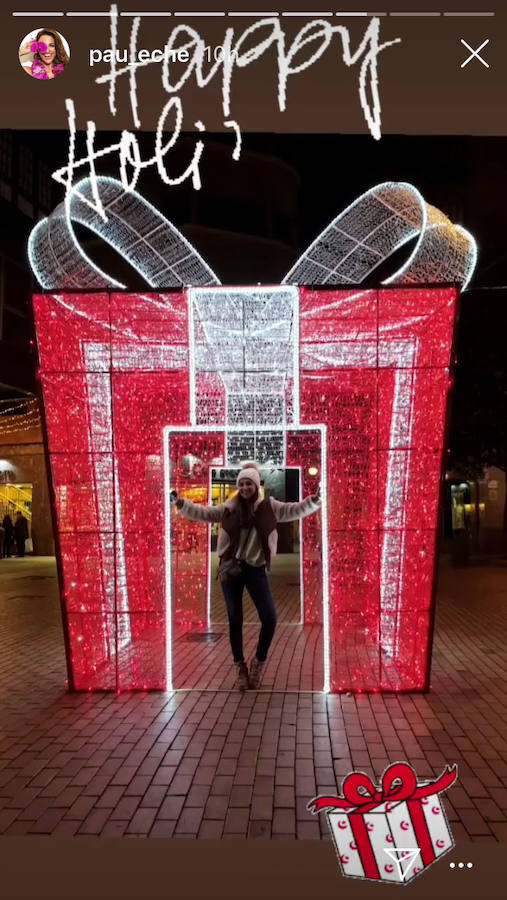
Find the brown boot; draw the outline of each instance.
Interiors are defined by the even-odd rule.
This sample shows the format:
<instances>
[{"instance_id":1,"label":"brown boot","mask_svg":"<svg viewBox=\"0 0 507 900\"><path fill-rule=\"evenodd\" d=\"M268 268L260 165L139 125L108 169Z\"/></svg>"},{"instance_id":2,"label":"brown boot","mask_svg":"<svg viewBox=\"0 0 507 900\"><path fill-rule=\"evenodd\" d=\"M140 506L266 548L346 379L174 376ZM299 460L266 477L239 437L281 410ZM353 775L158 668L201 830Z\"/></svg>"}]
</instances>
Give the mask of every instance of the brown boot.
<instances>
[{"instance_id":1,"label":"brown boot","mask_svg":"<svg viewBox=\"0 0 507 900\"><path fill-rule=\"evenodd\" d=\"M235 686L239 691L244 692L248 689L249 685L248 669L245 661L235 663L236 671L236 679Z\"/></svg>"},{"instance_id":2,"label":"brown boot","mask_svg":"<svg viewBox=\"0 0 507 900\"><path fill-rule=\"evenodd\" d=\"M253 690L257 690L259 686L261 681L264 662L259 661L256 656L251 661L248 675L249 687Z\"/></svg>"}]
</instances>

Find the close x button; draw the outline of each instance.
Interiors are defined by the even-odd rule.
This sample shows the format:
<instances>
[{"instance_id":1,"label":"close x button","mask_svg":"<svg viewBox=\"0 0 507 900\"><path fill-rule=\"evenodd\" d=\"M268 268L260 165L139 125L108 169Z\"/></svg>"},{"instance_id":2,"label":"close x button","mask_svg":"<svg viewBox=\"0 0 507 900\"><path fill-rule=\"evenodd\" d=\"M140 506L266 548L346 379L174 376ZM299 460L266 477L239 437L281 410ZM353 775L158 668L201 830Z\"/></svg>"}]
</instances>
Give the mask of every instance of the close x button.
<instances>
[{"instance_id":1,"label":"close x button","mask_svg":"<svg viewBox=\"0 0 507 900\"><path fill-rule=\"evenodd\" d=\"M462 62L461 67L462 69L470 63L474 59L475 59L487 68L489 68L489 64L480 54L484 47L489 43L489 39L484 40L482 44L474 50L462 37L461 42L468 51L470 51L469 56Z\"/></svg>"}]
</instances>

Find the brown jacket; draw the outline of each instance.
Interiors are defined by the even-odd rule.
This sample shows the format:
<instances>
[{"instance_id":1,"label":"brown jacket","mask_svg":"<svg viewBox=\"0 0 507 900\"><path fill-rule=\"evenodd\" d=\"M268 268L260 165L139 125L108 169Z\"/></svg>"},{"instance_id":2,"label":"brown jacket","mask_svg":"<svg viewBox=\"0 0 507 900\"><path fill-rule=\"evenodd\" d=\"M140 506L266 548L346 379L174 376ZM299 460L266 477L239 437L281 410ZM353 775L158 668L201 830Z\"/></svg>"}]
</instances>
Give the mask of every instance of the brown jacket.
<instances>
[{"instance_id":1,"label":"brown jacket","mask_svg":"<svg viewBox=\"0 0 507 900\"><path fill-rule=\"evenodd\" d=\"M271 503L266 499L255 505L253 517L254 521L253 526L257 531L266 562L266 568L270 569L271 555L271 550L269 546L269 535L276 529L277 521ZM221 524L223 529L229 537L229 545L220 558L232 559L236 554L240 540L241 526L239 505L225 509Z\"/></svg>"}]
</instances>

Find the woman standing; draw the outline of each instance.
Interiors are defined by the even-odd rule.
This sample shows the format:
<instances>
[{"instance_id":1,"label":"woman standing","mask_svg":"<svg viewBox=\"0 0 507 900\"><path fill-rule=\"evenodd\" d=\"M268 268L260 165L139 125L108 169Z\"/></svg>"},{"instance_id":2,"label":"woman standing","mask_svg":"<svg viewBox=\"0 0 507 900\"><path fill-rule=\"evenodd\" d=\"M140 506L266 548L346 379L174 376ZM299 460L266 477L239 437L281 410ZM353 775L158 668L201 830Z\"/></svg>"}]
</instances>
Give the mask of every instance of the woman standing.
<instances>
[{"instance_id":1,"label":"woman standing","mask_svg":"<svg viewBox=\"0 0 507 900\"><path fill-rule=\"evenodd\" d=\"M281 502L271 497L265 501L260 499L260 473L256 463L247 463L237 477L238 493L221 505L205 506L178 497L177 491L172 491L170 499L187 518L197 521L222 523L217 548L219 559L218 576L221 581L228 614L230 643L237 672L236 686L241 691L258 688L269 648L275 631L277 617L267 575L277 548L277 523L293 521L314 513L321 507L320 491L300 502ZM256 653L248 669L243 653L243 593L246 587L257 610L261 626Z\"/></svg>"}]
</instances>

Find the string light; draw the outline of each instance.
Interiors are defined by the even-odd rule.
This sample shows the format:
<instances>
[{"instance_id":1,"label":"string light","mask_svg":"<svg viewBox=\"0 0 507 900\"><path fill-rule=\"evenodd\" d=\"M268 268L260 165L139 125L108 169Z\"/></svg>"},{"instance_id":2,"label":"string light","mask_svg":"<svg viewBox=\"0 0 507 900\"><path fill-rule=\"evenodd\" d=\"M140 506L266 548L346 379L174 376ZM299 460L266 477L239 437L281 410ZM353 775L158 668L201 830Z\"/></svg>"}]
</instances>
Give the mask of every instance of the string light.
<instances>
[{"instance_id":1,"label":"string light","mask_svg":"<svg viewBox=\"0 0 507 900\"><path fill-rule=\"evenodd\" d=\"M39 428L41 423L37 398L33 397L25 398L4 399L0 401L0 435L13 435L35 429Z\"/></svg>"},{"instance_id":2,"label":"string light","mask_svg":"<svg viewBox=\"0 0 507 900\"><path fill-rule=\"evenodd\" d=\"M31 399L21 398L20 399L8 400L0 400L0 417L8 415L12 412L17 414L19 410L26 408L30 411L34 408L37 408L37 400L34 398ZM15 405L3 407L3 404L8 404L10 403Z\"/></svg>"},{"instance_id":3,"label":"string light","mask_svg":"<svg viewBox=\"0 0 507 900\"><path fill-rule=\"evenodd\" d=\"M440 210L426 202L419 191L412 184L387 182L375 187L361 195L331 222L292 267L282 283L295 284L359 284L393 254L415 238L415 246L407 261L382 283L389 284L459 283L464 291L471 278L477 262L477 247L473 236L459 225L454 225Z\"/></svg>"},{"instance_id":4,"label":"string light","mask_svg":"<svg viewBox=\"0 0 507 900\"><path fill-rule=\"evenodd\" d=\"M91 179L86 178L74 185L64 202L58 205L50 216L37 223L30 235L28 249L30 264L40 284L47 289L69 290L86 288L92 290L105 288L122 289L125 285L99 268L84 252L74 231L74 224L85 226L108 244L135 268L152 288L191 284L207 284L218 283L216 276L176 227L136 191L125 191L121 181L99 175L96 179L97 193L106 217L98 211Z\"/></svg>"},{"instance_id":5,"label":"string light","mask_svg":"<svg viewBox=\"0 0 507 900\"><path fill-rule=\"evenodd\" d=\"M0 427L0 435L13 435L30 431L40 428L41 424L40 418L33 420L33 423L29 423L22 426Z\"/></svg>"},{"instance_id":6,"label":"string light","mask_svg":"<svg viewBox=\"0 0 507 900\"><path fill-rule=\"evenodd\" d=\"M174 684L172 638L175 624L179 631L203 629L205 621L209 626L209 574L211 570L211 553L210 528L180 516L172 521L169 497L169 490L175 486L183 497L197 488L203 502L209 502L211 483L206 476L213 467L241 465L239 460L232 461L224 456L229 436L243 426L211 425L193 425L164 428L165 537L166 549L166 581L167 689L172 691ZM326 565L322 570L323 555L327 553L327 534L318 523L309 534L314 540L305 539L305 518L300 541L302 600L309 589L314 609L313 622L309 611L301 620L309 624L318 621L324 624L323 653L324 691L329 691L329 588ZM282 428L282 439L287 460L293 455L295 461L283 463L288 467L300 469L300 458L307 453L325 459L326 428L314 425L289 425ZM189 565L190 555L194 550L207 562L197 570ZM189 470L186 464L190 445L199 464ZM323 573L316 592L314 574L316 553L319 557L319 572ZM269 425L255 425L258 434L270 437ZM327 498L324 480L323 487L323 522ZM307 489L305 496L315 492ZM313 565L308 562L313 556Z\"/></svg>"},{"instance_id":7,"label":"string light","mask_svg":"<svg viewBox=\"0 0 507 900\"><path fill-rule=\"evenodd\" d=\"M30 235L28 249L30 264L40 284L46 289L68 290L81 289L126 288L123 284L100 269L85 253L74 231L74 224L86 226L129 262L151 288L169 288L174 286L219 284L219 280L202 258L170 221L135 190L125 191L120 181L104 176L96 176L96 189L105 217L98 210L91 179L87 178L74 185L67 198L46 218L37 223ZM362 194L331 222L298 260L283 280L283 284L359 284L394 253L415 238L416 243L406 262L386 280L385 284L458 283L465 289L476 266L477 250L474 238L462 227L454 224L439 210L426 202L416 187L407 183L385 182Z\"/></svg>"}]
</instances>

